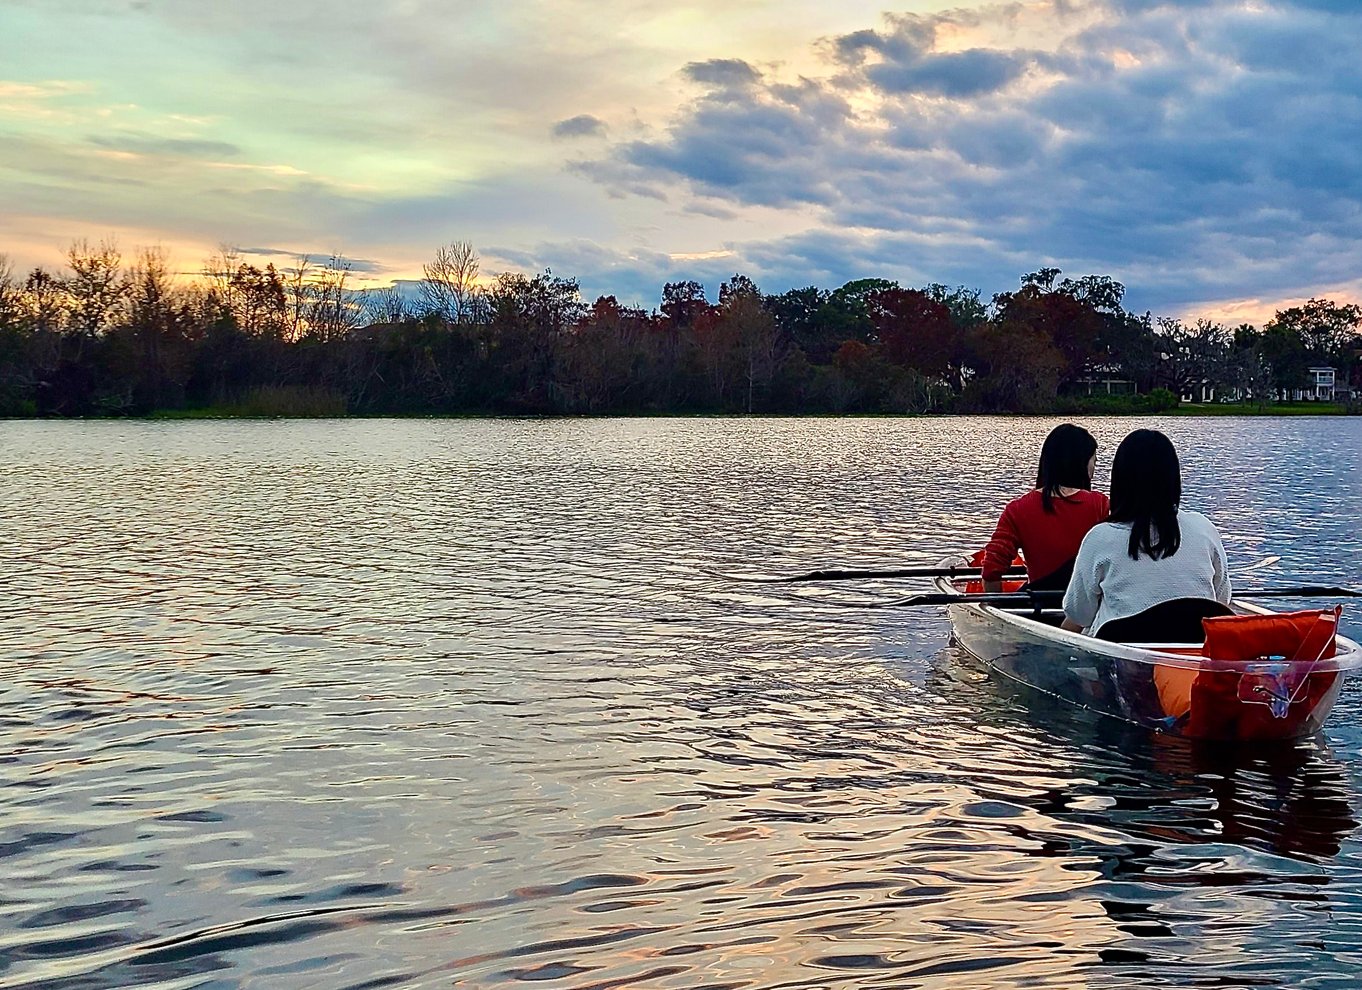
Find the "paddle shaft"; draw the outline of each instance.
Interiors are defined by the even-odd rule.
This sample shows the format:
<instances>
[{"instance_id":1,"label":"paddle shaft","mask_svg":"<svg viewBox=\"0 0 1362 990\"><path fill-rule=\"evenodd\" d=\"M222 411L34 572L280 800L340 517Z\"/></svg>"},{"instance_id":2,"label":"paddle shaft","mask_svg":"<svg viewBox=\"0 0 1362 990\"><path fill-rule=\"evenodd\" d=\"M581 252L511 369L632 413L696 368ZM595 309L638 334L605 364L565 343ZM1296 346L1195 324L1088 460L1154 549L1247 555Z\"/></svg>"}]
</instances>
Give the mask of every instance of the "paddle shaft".
<instances>
[{"instance_id":1,"label":"paddle shaft","mask_svg":"<svg viewBox=\"0 0 1362 990\"><path fill-rule=\"evenodd\" d=\"M968 566L952 567L923 567L880 570L860 570L826 569L793 576L773 578L759 578L725 575L733 580L755 583L795 583L800 582L925 577L981 578L981 568ZM1003 571L1004 576L1025 576L1025 568L1015 567Z\"/></svg>"},{"instance_id":2,"label":"paddle shaft","mask_svg":"<svg viewBox=\"0 0 1362 990\"><path fill-rule=\"evenodd\" d=\"M914 567L880 570L836 569L824 569L787 577L749 577L738 575L718 574L727 579L752 583L790 583L868 579L882 579L923 577L978 578L982 576L981 567L961 565L950 566ZM1002 572L1005 577L1026 576L1025 567L1012 567ZM1250 570L1276 562L1280 557L1270 557L1242 569Z\"/></svg>"},{"instance_id":3,"label":"paddle shaft","mask_svg":"<svg viewBox=\"0 0 1362 990\"><path fill-rule=\"evenodd\" d=\"M1064 592L1055 591L971 594L934 593L918 595L884 603L884 606L917 606L963 604L975 604L1040 608L1048 604L1056 604L1062 601ZM1236 593L1234 597L1244 599L1301 597L1314 598L1362 597L1362 591L1338 587L1312 586L1251 590Z\"/></svg>"}]
</instances>

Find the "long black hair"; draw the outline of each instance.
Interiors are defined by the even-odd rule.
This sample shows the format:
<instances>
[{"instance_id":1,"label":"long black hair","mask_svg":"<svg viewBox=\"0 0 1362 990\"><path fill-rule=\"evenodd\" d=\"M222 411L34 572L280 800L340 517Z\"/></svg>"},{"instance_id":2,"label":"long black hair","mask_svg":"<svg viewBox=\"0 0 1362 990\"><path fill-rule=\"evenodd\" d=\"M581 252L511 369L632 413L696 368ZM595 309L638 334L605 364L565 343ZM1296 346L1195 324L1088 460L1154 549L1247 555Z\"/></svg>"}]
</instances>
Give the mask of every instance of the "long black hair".
<instances>
[{"instance_id":1,"label":"long black hair","mask_svg":"<svg viewBox=\"0 0 1362 990\"><path fill-rule=\"evenodd\" d=\"M1091 479L1088 472L1088 463L1097 451L1097 442L1088 431L1074 424L1064 423L1054 428L1042 444L1035 485L1040 490L1044 512L1054 513L1053 499L1060 496L1060 489L1064 487L1086 490L1091 489Z\"/></svg>"},{"instance_id":2,"label":"long black hair","mask_svg":"<svg viewBox=\"0 0 1362 990\"><path fill-rule=\"evenodd\" d=\"M1180 531L1177 519L1177 512L1181 497L1181 477L1179 461L1171 440L1160 431L1139 429L1129 434L1116 449L1111 470L1110 521L1132 523L1128 554L1137 561L1141 550L1156 559L1172 557L1180 547Z\"/></svg>"}]
</instances>

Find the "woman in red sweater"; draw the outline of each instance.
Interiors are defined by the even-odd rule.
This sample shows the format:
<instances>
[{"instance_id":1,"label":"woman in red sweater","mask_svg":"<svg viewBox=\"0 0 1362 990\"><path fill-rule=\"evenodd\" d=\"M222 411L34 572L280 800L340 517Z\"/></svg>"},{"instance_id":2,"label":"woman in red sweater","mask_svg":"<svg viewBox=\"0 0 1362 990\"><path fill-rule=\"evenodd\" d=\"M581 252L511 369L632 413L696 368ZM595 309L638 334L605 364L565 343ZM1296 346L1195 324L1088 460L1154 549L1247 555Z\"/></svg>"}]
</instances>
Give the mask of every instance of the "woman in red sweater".
<instances>
[{"instance_id":1,"label":"woman in red sweater","mask_svg":"<svg viewBox=\"0 0 1362 990\"><path fill-rule=\"evenodd\" d=\"M1002 514L994 534L982 554L981 568L985 591L1001 591L1001 579L1020 549L1026 564L1030 588L1063 590L1067 587L1080 543L1090 529L1108 517L1110 503L1106 495L1091 490L1097 445L1089 431L1067 422L1054 428L1043 442L1034 490L1009 503Z\"/></svg>"}]
</instances>

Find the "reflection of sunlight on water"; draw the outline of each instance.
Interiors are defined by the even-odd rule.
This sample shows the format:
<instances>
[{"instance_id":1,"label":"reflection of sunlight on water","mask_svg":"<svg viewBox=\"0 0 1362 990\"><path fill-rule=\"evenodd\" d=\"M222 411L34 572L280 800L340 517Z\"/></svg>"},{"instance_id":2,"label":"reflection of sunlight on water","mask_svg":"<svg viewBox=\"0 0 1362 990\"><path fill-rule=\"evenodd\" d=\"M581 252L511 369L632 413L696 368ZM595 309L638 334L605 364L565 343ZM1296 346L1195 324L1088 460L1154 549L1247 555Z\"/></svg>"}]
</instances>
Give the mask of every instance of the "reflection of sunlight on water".
<instances>
[{"instance_id":1,"label":"reflection of sunlight on water","mask_svg":"<svg viewBox=\"0 0 1362 990\"><path fill-rule=\"evenodd\" d=\"M911 581L785 588L727 583L710 573L923 563L979 545L1002 503L1025 487L1052 420L921 420L0 424L9 602L0 606L0 647L18 663L0 691L0 854L13 881L0 905L0 953L8 986L424 986L533 981L568 987L1072 986L1349 984L1359 934L1355 690L1344 692L1325 747L1315 743L1237 756L1152 737L1005 689L948 648L943 610L847 609L837 603L899 596ZM1359 441L1353 421L1161 420L1185 454L1188 501L1217 519L1238 562L1283 557L1244 582L1356 581ZM1130 420L1098 420L1099 482Z\"/></svg>"}]
</instances>

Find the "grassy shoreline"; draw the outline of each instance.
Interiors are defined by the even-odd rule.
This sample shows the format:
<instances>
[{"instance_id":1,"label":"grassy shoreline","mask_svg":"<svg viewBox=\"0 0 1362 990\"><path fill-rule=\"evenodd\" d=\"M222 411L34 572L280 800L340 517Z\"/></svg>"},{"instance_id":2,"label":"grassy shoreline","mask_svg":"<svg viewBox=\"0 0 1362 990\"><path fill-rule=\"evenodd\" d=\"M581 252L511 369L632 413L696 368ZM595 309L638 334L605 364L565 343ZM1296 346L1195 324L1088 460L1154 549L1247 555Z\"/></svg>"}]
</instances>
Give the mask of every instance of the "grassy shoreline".
<instances>
[{"instance_id":1,"label":"grassy shoreline","mask_svg":"<svg viewBox=\"0 0 1362 990\"><path fill-rule=\"evenodd\" d=\"M546 420L551 419L771 419L948 418L974 416L1020 418L1145 417L1156 416L1189 417L1337 417L1362 415L1362 407L1322 402L1283 403L1265 406L1231 403L1183 404L1167 407L1153 407L1131 403L1077 399L1060 402L1051 410L1022 413L937 411L933 412L833 412L827 411L742 413L732 412L628 410L597 413L521 413L491 410L451 412L350 412L335 402L244 403L185 409L162 409L139 415L39 416L27 411L18 415L0 415L0 421L123 420L150 422L200 421L205 420L416 419L463 420L512 419Z\"/></svg>"},{"instance_id":2,"label":"grassy shoreline","mask_svg":"<svg viewBox=\"0 0 1362 990\"><path fill-rule=\"evenodd\" d=\"M237 408L219 407L179 410L159 410L143 416L109 418L127 418L148 421L318 419L430 419L453 420L509 419L616 419L620 418L661 419L802 418L815 419L870 418L950 418L972 416L1044 418L1091 416L1268 417L1328 416L1335 417L1362 415L1362 410L1350 410L1340 403L1291 403L1268 406L1229 404L1185 404L1162 410L1130 408L1066 408L1030 413L991 412L942 412L920 413L870 412L763 412L759 413L623 411L594 414L480 412L354 413L331 411L281 413L244 411Z\"/></svg>"},{"instance_id":3,"label":"grassy shoreline","mask_svg":"<svg viewBox=\"0 0 1362 990\"><path fill-rule=\"evenodd\" d=\"M1295 403L1270 406L1260 409L1255 406L1242 406L1235 404L1195 404L1181 405L1167 412L1171 415L1214 416L1253 415L1268 416L1339 416L1362 415L1362 410L1350 410L1342 403Z\"/></svg>"}]
</instances>

